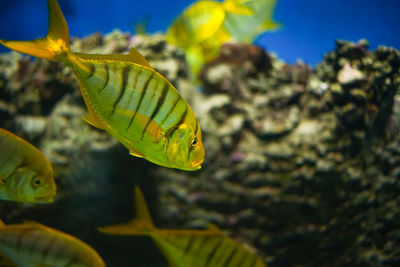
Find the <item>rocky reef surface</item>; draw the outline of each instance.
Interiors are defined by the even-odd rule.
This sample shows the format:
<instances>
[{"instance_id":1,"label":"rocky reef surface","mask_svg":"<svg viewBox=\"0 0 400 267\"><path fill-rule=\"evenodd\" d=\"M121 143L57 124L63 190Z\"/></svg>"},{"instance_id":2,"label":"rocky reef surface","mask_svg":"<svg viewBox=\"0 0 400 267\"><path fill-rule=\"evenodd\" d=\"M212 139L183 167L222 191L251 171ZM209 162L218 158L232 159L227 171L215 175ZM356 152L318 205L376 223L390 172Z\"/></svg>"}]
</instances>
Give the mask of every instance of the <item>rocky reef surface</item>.
<instances>
[{"instance_id":1,"label":"rocky reef surface","mask_svg":"<svg viewBox=\"0 0 400 267\"><path fill-rule=\"evenodd\" d=\"M72 50L89 53L127 53L131 46L136 47L149 61L152 66L174 83L191 105L201 125L206 153L206 159L200 172L187 172L163 168L129 155L126 149L106 133L87 125L81 118L86 110L71 68L61 63L29 58L16 53L0 55L0 127L6 128L25 138L40 148L54 166L58 189L57 201L49 205L26 205L8 202L0 202L0 215L8 224L26 219L35 220L75 235L90 244L102 255L108 266L168 266L149 238L105 236L97 232L96 227L128 221L134 216L133 185L141 186L149 203L156 225L162 228L202 228L212 221L230 236L253 247L270 266L394 266L400 264L400 55L396 49L381 47L371 53L365 40L356 43L337 41L335 50L328 52L314 70L304 63L286 64L257 46L225 43L218 58L204 67L200 77L201 86L193 86L183 52L165 43L164 35L134 36L116 31L108 35L94 34L86 38L73 40Z\"/></svg>"}]
</instances>

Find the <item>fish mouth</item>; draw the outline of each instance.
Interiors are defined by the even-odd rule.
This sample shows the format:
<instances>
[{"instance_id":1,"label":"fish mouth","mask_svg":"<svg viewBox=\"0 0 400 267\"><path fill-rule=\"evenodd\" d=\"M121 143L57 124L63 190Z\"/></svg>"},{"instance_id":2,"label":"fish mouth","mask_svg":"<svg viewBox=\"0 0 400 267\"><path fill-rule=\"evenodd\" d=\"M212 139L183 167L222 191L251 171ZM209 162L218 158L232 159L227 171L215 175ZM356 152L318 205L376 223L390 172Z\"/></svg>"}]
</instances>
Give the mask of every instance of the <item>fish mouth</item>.
<instances>
[{"instance_id":1,"label":"fish mouth","mask_svg":"<svg viewBox=\"0 0 400 267\"><path fill-rule=\"evenodd\" d=\"M192 162L190 167L192 170L196 170L201 169L202 166L201 165L203 161L195 161L197 162Z\"/></svg>"}]
</instances>

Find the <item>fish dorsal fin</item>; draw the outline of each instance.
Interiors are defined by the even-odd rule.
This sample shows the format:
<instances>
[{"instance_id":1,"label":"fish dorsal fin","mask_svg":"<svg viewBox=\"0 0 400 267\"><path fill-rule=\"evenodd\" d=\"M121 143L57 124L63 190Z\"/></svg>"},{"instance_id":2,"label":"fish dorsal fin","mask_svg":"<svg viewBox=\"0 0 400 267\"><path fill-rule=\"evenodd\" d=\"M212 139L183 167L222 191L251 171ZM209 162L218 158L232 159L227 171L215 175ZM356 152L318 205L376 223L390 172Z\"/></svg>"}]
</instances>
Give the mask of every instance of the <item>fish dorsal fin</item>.
<instances>
[{"instance_id":1,"label":"fish dorsal fin","mask_svg":"<svg viewBox=\"0 0 400 267\"><path fill-rule=\"evenodd\" d=\"M143 224L149 226L154 227L154 225L143 194L139 187L135 187L135 206L136 216L135 220L139 221Z\"/></svg>"},{"instance_id":2,"label":"fish dorsal fin","mask_svg":"<svg viewBox=\"0 0 400 267\"><path fill-rule=\"evenodd\" d=\"M135 48L131 48L131 49L128 55L134 63L138 64L142 66L144 66L148 68L153 69L148 62Z\"/></svg>"},{"instance_id":3,"label":"fish dorsal fin","mask_svg":"<svg viewBox=\"0 0 400 267\"><path fill-rule=\"evenodd\" d=\"M135 209L136 215L134 219L126 223L115 225L103 227L98 227L98 230L103 233L109 234L120 235L151 235L157 230L154 225L142 192L138 187L135 187Z\"/></svg>"},{"instance_id":4,"label":"fish dorsal fin","mask_svg":"<svg viewBox=\"0 0 400 267\"><path fill-rule=\"evenodd\" d=\"M217 232L222 233L221 229L219 227L212 223L208 223L208 231Z\"/></svg>"}]
</instances>

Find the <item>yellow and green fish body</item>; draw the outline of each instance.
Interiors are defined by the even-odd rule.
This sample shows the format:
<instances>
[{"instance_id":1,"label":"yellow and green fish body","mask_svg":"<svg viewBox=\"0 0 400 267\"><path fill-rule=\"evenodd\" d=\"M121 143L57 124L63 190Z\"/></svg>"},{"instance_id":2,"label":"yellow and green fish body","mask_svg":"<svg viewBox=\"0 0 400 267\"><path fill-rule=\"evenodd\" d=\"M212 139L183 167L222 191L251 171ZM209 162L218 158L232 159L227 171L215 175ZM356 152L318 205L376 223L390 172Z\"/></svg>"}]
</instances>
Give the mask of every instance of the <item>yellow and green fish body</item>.
<instances>
[{"instance_id":1,"label":"yellow and green fish body","mask_svg":"<svg viewBox=\"0 0 400 267\"><path fill-rule=\"evenodd\" d=\"M124 145L132 155L144 158L158 165L185 170L199 170L204 159L204 151L201 131L198 123L191 108L169 81L151 67L143 56L133 48L128 55L95 55L72 53L69 48L68 28L61 11L56 0L49 0L49 28L47 37L31 41L10 41L0 40L2 44L11 49L24 53L42 58L64 62L72 67L80 85L80 89L90 114L84 120L94 126L105 130Z\"/></svg>"},{"instance_id":2,"label":"yellow and green fish body","mask_svg":"<svg viewBox=\"0 0 400 267\"><path fill-rule=\"evenodd\" d=\"M196 75L200 72L202 65L216 58L223 43L232 40L248 43L253 42L256 37L263 32L277 28L278 24L274 23L272 19L273 10L276 0L225 0L224 2L208 1L200 1L196 2L187 8L170 26L167 33L167 41L172 44L182 48L185 52L187 61L191 67L192 72Z\"/></svg>"},{"instance_id":3,"label":"yellow and green fish body","mask_svg":"<svg viewBox=\"0 0 400 267\"><path fill-rule=\"evenodd\" d=\"M198 1L185 10L181 16L177 18L169 28L167 34L167 39L170 43L185 49L188 48L194 44L198 44L213 36L220 28L225 18L225 11L223 7L223 3L212 1ZM189 36L192 38L187 38Z\"/></svg>"},{"instance_id":4,"label":"yellow and green fish body","mask_svg":"<svg viewBox=\"0 0 400 267\"><path fill-rule=\"evenodd\" d=\"M199 1L190 6L184 11L182 15L177 18L168 29L167 34L167 40L168 42L185 50L187 60L192 69L192 72L196 74L200 72L201 65L215 58L218 54L220 46L232 37L223 26L224 21L228 13L239 14L246 16L252 15L253 11L243 5L244 0L225 0L225 2L207 1Z\"/></svg>"},{"instance_id":5,"label":"yellow and green fish body","mask_svg":"<svg viewBox=\"0 0 400 267\"><path fill-rule=\"evenodd\" d=\"M137 64L133 61L136 51L132 50L129 55L109 56L75 54L71 60L76 76L80 82L81 91L89 110L89 115L85 120L92 124L107 131L129 149L132 155L143 157L156 164L168 167L190 170L199 169L204 157L204 151L202 145L202 139L200 127L190 107L173 86L164 78L148 66L148 67Z\"/></svg>"},{"instance_id":6,"label":"yellow and green fish body","mask_svg":"<svg viewBox=\"0 0 400 267\"><path fill-rule=\"evenodd\" d=\"M52 202L56 192L56 183L55 185L52 166L42 153L35 147L23 139L4 129L0 129L0 199L32 203Z\"/></svg>"},{"instance_id":7,"label":"yellow and green fish body","mask_svg":"<svg viewBox=\"0 0 400 267\"><path fill-rule=\"evenodd\" d=\"M176 230L158 229L154 226L146 205L143 195L140 189L136 188L135 195L136 219L124 224L98 228L103 233L118 235L146 235L151 237L157 245L168 261L171 267L206 267L210 266L217 267L233 267L237 266L246 267L266 267L261 258L239 243L228 237L220 230L216 226L210 225L209 230Z\"/></svg>"},{"instance_id":8,"label":"yellow and green fish body","mask_svg":"<svg viewBox=\"0 0 400 267\"><path fill-rule=\"evenodd\" d=\"M77 238L65 233L38 223L30 222L20 224L4 225L1 221L0 232L0 251L10 260L20 267L61 267L68 266L91 267L104 267L106 266L103 260L93 248ZM3 266L1 261L0 266Z\"/></svg>"}]
</instances>

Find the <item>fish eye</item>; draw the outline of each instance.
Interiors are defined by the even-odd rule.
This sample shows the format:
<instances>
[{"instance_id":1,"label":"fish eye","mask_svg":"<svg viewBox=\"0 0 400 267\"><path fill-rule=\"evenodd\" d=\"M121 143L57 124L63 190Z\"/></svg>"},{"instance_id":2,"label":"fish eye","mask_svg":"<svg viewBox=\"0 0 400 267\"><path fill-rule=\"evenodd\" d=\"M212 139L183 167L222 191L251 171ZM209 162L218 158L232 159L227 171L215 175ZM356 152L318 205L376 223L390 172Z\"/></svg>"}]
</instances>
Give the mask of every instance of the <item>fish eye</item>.
<instances>
[{"instance_id":1,"label":"fish eye","mask_svg":"<svg viewBox=\"0 0 400 267\"><path fill-rule=\"evenodd\" d=\"M42 177L38 176L36 176L36 177L32 179L31 184L34 188L35 186L35 188L40 186L41 184L42 186L43 181Z\"/></svg>"},{"instance_id":2,"label":"fish eye","mask_svg":"<svg viewBox=\"0 0 400 267\"><path fill-rule=\"evenodd\" d=\"M192 139L191 146L194 147L198 142L198 141L197 137L196 137Z\"/></svg>"}]
</instances>

